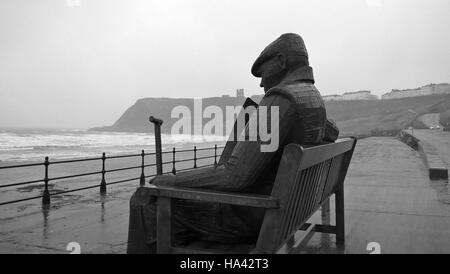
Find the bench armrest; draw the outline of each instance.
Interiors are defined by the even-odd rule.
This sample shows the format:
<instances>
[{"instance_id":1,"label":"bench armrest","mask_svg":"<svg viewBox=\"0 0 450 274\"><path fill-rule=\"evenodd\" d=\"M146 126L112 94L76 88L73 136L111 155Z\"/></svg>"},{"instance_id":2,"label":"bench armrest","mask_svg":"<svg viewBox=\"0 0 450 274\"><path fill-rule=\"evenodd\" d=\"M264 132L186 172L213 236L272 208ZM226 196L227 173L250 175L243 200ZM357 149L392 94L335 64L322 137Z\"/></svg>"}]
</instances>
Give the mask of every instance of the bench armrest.
<instances>
[{"instance_id":1,"label":"bench armrest","mask_svg":"<svg viewBox=\"0 0 450 274\"><path fill-rule=\"evenodd\" d=\"M150 194L159 197L164 197L211 202L215 202L225 204L229 204L245 206L249 206L263 208L278 208L279 204L278 199L263 195L251 194L244 194L232 192L215 191L211 190L203 189L168 186L159 186L151 185L146 189Z\"/></svg>"}]
</instances>

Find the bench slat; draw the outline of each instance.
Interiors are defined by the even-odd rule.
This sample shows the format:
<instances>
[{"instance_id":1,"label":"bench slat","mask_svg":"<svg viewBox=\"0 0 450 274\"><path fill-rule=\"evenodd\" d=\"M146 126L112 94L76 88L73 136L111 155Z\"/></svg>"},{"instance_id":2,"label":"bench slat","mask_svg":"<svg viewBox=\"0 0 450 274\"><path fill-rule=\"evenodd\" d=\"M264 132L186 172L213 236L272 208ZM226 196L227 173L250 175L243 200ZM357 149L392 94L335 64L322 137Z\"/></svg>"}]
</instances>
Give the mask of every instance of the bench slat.
<instances>
[{"instance_id":1,"label":"bench slat","mask_svg":"<svg viewBox=\"0 0 450 274\"><path fill-rule=\"evenodd\" d=\"M290 144L285 147L271 196L279 198L280 209L267 211L263 222L255 251L263 253L270 252L275 252L278 247L288 239L308 220L333 193L342 188L342 184L357 140L353 138L341 140L335 143L308 148L304 148L296 144ZM342 239L342 213L339 212L339 229L319 226L316 229L339 232ZM342 211L344 207L340 204L338 210Z\"/></svg>"},{"instance_id":2,"label":"bench slat","mask_svg":"<svg viewBox=\"0 0 450 274\"><path fill-rule=\"evenodd\" d=\"M325 190L323 195L322 196L322 201L329 197L333 192L333 190L335 186L338 181L340 172L341 172L343 161L343 156L345 155L340 155L333 158L332 161L329 174L327 180Z\"/></svg>"},{"instance_id":3,"label":"bench slat","mask_svg":"<svg viewBox=\"0 0 450 274\"><path fill-rule=\"evenodd\" d=\"M306 211L308 215L314 208L317 192L317 190L319 186L320 178L323 166L323 162L320 163L315 166L314 171L314 177L311 183L312 185L312 189L310 193L308 194L309 198L307 202L307 207Z\"/></svg>"},{"instance_id":4,"label":"bench slat","mask_svg":"<svg viewBox=\"0 0 450 274\"><path fill-rule=\"evenodd\" d=\"M349 151L353 148L354 140L352 139L342 139L333 144L329 144L316 146L302 150L303 152L302 163L299 169L305 169L326 160L345 153L345 152ZM294 144L290 144L285 147L292 146L302 146Z\"/></svg>"},{"instance_id":5,"label":"bench slat","mask_svg":"<svg viewBox=\"0 0 450 274\"><path fill-rule=\"evenodd\" d=\"M296 184L293 189L290 196L289 200L294 202L288 203L287 209L284 213L282 221L283 223L292 224L295 217L299 215L299 211L300 209L298 205L299 204L301 203L301 195L304 191L304 188L303 190L299 190L299 188L303 188L307 186L300 184ZM310 173L306 172L302 172L300 175L300 179L298 180L302 181L306 179L304 178L309 178L310 174ZM282 230L280 237L284 237L288 232L286 231L288 230L290 225L286 225Z\"/></svg>"},{"instance_id":6,"label":"bench slat","mask_svg":"<svg viewBox=\"0 0 450 274\"><path fill-rule=\"evenodd\" d=\"M255 207L266 208L278 208L279 204L278 199L263 195L251 194L242 194L230 192L225 192L201 189L193 188L188 188L165 186L153 186L148 188L151 195L162 197L178 198L180 199L195 200L209 202L215 202L220 203Z\"/></svg>"}]
</instances>

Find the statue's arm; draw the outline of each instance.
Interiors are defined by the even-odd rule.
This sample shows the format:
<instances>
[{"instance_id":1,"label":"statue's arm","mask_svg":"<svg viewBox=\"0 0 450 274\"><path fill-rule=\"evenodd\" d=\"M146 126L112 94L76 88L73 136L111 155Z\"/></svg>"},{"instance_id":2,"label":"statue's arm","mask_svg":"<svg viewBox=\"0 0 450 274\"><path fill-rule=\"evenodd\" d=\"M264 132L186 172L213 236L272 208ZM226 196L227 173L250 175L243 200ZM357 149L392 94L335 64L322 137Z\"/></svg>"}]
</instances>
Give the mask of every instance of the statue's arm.
<instances>
[{"instance_id":1,"label":"statue's arm","mask_svg":"<svg viewBox=\"0 0 450 274\"><path fill-rule=\"evenodd\" d=\"M326 126L324 140L326 142L334 142L339 136L339 130L334 120L328 118L326 122Z\"/></svg>"},{"instance_id":2,"label":"statue's arm","mask_svg":"<svg viewBox=\"0 0 450 274\"><path fill-rule=\"evenodd\" d=\"M214 167L198 169L173 175L159 176L151 183L160 184L166 184L184 187L193 187L227 191L241 191L256 183L256 179L268 166L275 155L277 151L267 152L261 152L261 146L270 142L261 142L259 135L256 141L239 141L235 146L230 157L221 165ZM277 106L279 110L278 130L278 143L277 148L282 150L287 140L288 135L291 129L294 125L295 117L295 102L287 95L282 93L273 92L263 98L259 106L267 106L268 111L267 120L269 124L271 120L271 114L270 107Z\"/></svg>"},{"instance_id":3,"label":"statue's arm","mask_svg":"<svg viewBox=\"0 0 450 274\"><path fill-rule=\"evenodd\" d=\"M232 152L237 142L235 137L233 133L232 135L230 135L223 150L219 160L219 165L227 161L231 155ZM259 105L255 102L249 97L245 100L245 101L242 107L243 109L239 115L243 115L243 110L248 108L249 107L254 107L251 109L256 109ZM240 132L236 132L238 131L237 124L239 119L236 119L235 122L234 126L234 130L238 135L242 133Z\"/></svg>"}]
</instances>

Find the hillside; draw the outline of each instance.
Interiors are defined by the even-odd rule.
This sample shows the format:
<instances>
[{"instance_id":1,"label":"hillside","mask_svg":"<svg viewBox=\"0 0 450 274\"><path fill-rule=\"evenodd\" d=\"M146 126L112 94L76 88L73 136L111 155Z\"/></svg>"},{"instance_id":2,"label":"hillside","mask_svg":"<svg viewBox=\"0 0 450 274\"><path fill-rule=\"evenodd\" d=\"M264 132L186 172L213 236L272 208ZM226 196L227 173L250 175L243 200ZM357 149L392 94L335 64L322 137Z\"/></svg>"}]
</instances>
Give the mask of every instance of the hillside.
<instances>
[{"instance_id":1,"label":"hillside","mask_svg":"<svg viewBox=\"0 0 450 274\"><path fill-rule=\"evenodd\" d=\"M450 121L450 94L445 94L384 100L325 101L328 116L336 121L340 129L340 136L354 135L358 136L381 135L394 135L398 130L411 126L418 128L425 127L418 118L424 114L431 113L440 113L440 122L444 125ZM162 133L170 133L171 127L179 118L171 118L171 112L174 107L185 104L193 113L193 99L182 98L178 99L164 98L141 98L123 114L112 126L94 128L90 130L129 132L153 132L153 125L149 123L148 118L151 114L163 120ZM225 114L225 105L242 105L246 98L240 97L212 97L203 99L203 109L208 106L213 105L219 106ZM255 96L251 98L258 102L261 96ZM210 120L205 118L203 122L204 124Z\"/></svg>"},{"instance_id":2,"label":"hillside","mask_svg":"<svg viewBox=\"0 0 450 274\"><path fill-rule=\"evenodd\" d=\"M326 102L327 112L328 116L336 120L342 134L340 135L391 135L400 129L412 126L420 129L425 126L415 120L422 115L429 113L441 113L444 115L450 108L450 95L445 95L435 95L385 100L370 100L348 101L334 101ZM443 122L441 116L441 124L446 124Z\"/></svg>"},{"instance_id":3,"label":"hillside","mask_svg":"<svg viewBox=\"0 0 450 274\"><path fill-rule=\"evenodd\" d=\"M102 131L135 132L153 132L153 126L149 121L149 116L154 116L163 120L164 122L161 128L163 133L170 133L171 127L179 118L171 118L172 109L178 106L185 106L189 108L193 117L194 101L193 99L183 98L144 98L136 101L136 103L125 111L119 119L111 126L93 128L89 130ZM203 109L212 105L218 106L223 110L224 114L226 106L238 106L243 104L246 98L244 97L211 97L202 99ZM207 123L207 119L203 119L203 123ZM193 126L193 118L191 123Z\"/></svg>"}]
</instances>

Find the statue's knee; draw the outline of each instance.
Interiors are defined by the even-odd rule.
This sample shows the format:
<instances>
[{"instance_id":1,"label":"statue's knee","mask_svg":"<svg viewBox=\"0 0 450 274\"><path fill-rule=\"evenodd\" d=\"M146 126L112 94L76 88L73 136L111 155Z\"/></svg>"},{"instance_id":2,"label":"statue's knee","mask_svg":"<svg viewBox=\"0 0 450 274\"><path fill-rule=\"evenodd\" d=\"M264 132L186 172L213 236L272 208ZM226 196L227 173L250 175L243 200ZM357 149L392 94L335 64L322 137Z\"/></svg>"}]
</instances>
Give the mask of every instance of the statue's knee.
<instances>
[{"instance_id":1,"label":"statue's knee","mask_svg":"<svg viewBox=\"0 0 450 274\"><path fill-rule=\"evenodd\" d=\"M127 253L152 253L156 236L156 206L148 192L138 189L133 195L130 201L129 229L128 232L128 242Z\"/></svg>"},{"instance_id":2,"label":"statue's knee","mask_svg":"<svg viewBox=\"0 0 450 274\"><path fill-rule=\"evenodd\" d=\"M136 191L132 196L130 200L130 205L133 209L133 207L144 206L150 205L155 203L156 199L156 197L152 195L151 194L148 188L144 187L139 187Z\"/></svg>"}]
</instances>

